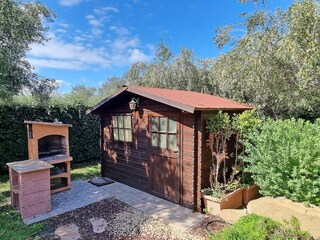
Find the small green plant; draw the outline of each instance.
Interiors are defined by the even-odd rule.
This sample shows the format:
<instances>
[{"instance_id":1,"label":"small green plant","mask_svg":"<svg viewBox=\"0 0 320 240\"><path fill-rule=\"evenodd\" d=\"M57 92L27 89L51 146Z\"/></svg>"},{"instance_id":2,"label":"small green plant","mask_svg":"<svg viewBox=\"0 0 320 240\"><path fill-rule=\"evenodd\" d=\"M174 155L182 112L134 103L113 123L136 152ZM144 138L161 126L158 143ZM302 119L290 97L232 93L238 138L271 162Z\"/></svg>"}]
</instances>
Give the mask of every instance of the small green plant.
<instances>
[{"instance_id":1,"label":"small green plant","mask_svg":"<svg viewBox=\"0 0 320 240\"><path fill-rule=\"evenodd\" d=\"M201 190L202 192L207 194L211 196L211 197L220 198L224 197L226 195L227 191L224 185L219 183L214 187L216 188L206 188Z\"/></svg>"},{"instance_id":2,"label":"small green plant","mask_svg":"<svg viewBox=\"0 0 320 240\"><path fill-rule=\"evenodd\" d=\"M221 232L216 234L209 237L210 240L235 240L233 239L242 240L264 240L271 239L275 240L296 239L304 240L311 239L310 234L304 231L300 231L300 225L298 219L293 218L288 222L283 225L275 221L270 218L265 217L254 214L250 214L240 218L236 224L232 226L226 228Z\"/></svg>"}]
</instances>

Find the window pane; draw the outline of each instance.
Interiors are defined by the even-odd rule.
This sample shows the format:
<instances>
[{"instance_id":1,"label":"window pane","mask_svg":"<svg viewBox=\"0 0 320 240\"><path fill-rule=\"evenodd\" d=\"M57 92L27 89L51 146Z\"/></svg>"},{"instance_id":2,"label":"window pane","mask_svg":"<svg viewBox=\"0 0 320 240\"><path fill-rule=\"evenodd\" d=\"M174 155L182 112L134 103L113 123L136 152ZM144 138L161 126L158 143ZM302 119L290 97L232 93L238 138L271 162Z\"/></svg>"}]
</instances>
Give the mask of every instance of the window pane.
<instances>
[{"instance_id":1,"label":"window pane","mask_svg":"<svg viewBox=\"0 0 320 240\"><path fill-rule=\"evenodd\" d=\"M160 118L160 131L166 132L167 130L167 118L161 117Z\"/></svg>"},{"instance_id":2,"label":"window pane","mask_svg":"<svg viewBox=\"0 0 320 240\"><path fill-rule=\"evenodd\" d=\"M116 128L113 129L113 134L114 140L118 141L119 139L118 129Z\"/></svg>"},{"instance_id":3,"label":"window pane","mask_svg":"<svg viewBox=\"0 0 320 240\"><path fill-rule=\"evenodd\" d=\"M131 128L131 116L124 116L124 127L127 128Z\"/></svg>"},{"instance_id":4,"label":"window pane","mask_svg":"<svg viewBox=\"0 0 320 240\"><path fill-rule=\"evenodd\" d=\"M124 130L123 129L119 129L119 139L120 141L124 141Z\"/></svg>"},{"instance_id":5,"label":"window pane","mask_svg":"<svg viewBox=\"0 0 320 240\"><path fill-rule=\"evenodd\" d=\"M166 136L168 135L164 134L160 134L160 142L159 147L162 148L166 148L167 147L166 142Z\"/></svg>"},{"instance_id":6,"label":"window pane","mask_svg":"<svg viewBox=\"0 0 320 240\"><path fill-rule=\"evenodd\" d=\"M152 131L156 131L157 133L158 129L158 117L152 117L151 120L151 129Z\"/></svg>"},{"instance_id":7,"label":"window pane","mask_svg":"<svg viewBox=\"0 0 320 240\"><path fill-rule=\"evenodd\" d=\"M119 128L123 128L124 127L123 120L123 116L118 116L118 124Z\"/></svg>"},{"instance_id":8,"label":"window pane","mask_svg":"<svg viewBox=\"0 0 320 240\"><path fill-rule=\"evenodd\" d=\"M168 148L172 150L177 150L177 146L176 135L168 135Z\"/></svg>"},{"instance_id":9,"label":"window pane","mask_svg":"<svg viewBox=\"0 0 320 240\"><path fill-rule=\"evenodd\" d=\"M174 118L174 120L172 119L168 119L168 124L169 124L168 128L168 132L171 133L176 133L176 122Z\"/></svg>"},{"instance_id":10,"label":"window pane","mask_svg":"<svg viewBox=\"0 0 320 240\"><path fill-rule=\"evenodd\" d=\"M130 130L125 130L125 138L126 142L132 142L132 131Z\"/></svg>"},{"instance_id":11,"label":"window pane","mask_svg":"<svg viewBox=\"0 0 320 240\"><path fill-rule=\"evenodd\" d=\"M112 125L113 127L117 127L118 125L117 120L117 116L112 116Z\"/></svg>"},{"instance_id":12,"label":"window pane","mask_svg":"<svg viewBox=\"0 0 320 240\"><path fill-rule=\"evenodd\" d=\"M156 133L152 133L151 138L152 138L151 141L152 146L156 146L157 148L158 144L158 134Z\"/></svg>"}]
</instances>

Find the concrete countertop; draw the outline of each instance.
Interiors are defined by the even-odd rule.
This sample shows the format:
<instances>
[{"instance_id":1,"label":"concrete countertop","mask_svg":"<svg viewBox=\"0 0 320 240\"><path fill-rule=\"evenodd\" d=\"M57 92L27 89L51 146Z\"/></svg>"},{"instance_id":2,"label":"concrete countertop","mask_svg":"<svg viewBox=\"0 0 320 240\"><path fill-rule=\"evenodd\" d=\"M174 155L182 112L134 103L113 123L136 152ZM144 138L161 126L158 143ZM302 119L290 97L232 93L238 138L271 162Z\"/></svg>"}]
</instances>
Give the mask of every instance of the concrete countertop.
<instances>
[{"instance_id":1,"label":"concrete countertop","mask_svg":"<svg viewBox=\"0 0 320 240\"><path fill-rule=\"evenodd\" d=\"M23 173L30 172L39 171L41 170L53 168L54 167L50 164L40 160L26 160L24 161L20 161L8 163L6 163L6 165L14 170L19 173Z\"/></svg>"}]
</instances>

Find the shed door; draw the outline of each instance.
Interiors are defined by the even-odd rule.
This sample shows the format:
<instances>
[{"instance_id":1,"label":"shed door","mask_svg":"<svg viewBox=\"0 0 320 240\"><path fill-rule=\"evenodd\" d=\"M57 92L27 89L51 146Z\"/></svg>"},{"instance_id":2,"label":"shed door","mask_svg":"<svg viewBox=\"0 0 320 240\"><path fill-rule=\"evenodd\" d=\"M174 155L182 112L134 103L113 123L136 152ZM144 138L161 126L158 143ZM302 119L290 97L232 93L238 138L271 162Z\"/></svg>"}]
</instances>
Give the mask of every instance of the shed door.
<instances>
[{"instance_id":1,"label":"shed door","mask_svg":"<svg viewBox=\"0 0 320 240\"><path fill-rule=\"evenodd\" d=\"M154 194L179 204L180 193L179 180L180 173L179 168L179 133L178 114L151 115L149 120L150 132L151 136L150 143L150 177L149 175L150 192Z\"/></svg>"}]
</instances>

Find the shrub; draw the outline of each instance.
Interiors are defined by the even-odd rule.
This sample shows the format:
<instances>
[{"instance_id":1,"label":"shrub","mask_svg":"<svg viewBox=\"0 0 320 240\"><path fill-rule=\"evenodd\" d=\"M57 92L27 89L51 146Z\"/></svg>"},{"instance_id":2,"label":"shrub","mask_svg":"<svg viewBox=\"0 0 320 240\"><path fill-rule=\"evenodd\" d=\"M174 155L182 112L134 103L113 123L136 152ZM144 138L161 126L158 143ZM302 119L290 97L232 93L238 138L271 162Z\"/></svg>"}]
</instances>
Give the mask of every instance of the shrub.
<instances>
[{"instance_id":1,"label":"shrub","mask_svg":"<svg viewBox=\"0 0 320 240\"><path fill-rule=\"evenodd\" d=\"M295 239L302 239L300 240L308 239L312 239L308 233L300 230L299 221L295 218L291 218L293 219L284 225L283 225L269 218L261 216L254 214L250 214L240 218L235 225L228 227L221 232L216 234L209 237L210 240L235 240L233 239L242 240L261 240L272 239L276 240Z\"/></svg>"},{"instance_id":2,"label":"shrub","mask_svg":"<svg viewBox=\"0 0 320 240\"><path fill-rule=\"evenodd\" d=\"M0 172L5 171L5 163L15 161L28 159L27 140L27 133L24 120L45 121L51 122L55 119L73 125L69 131L70 154L73 158L73 162L85 162L99 159L100 153L100 136L99 132L100 126L98 118L95 116L85 114L87 107L81 106L49 106L45 107L41 106L29 106L18 104L11 105L0 105Z\"/></svg>"},{"instance_id":3,"label":"shrub","mask_svg":"<svg viewBox=\"0 0 320 240\"><path fill-rule=\"evenodd\" d=\"M246 153L243 157L245 162L247 162L246 171L250 172L256 184L260 186L262 194L275 197L280 196L284 196L294 201L310 203L320 205L320 120L313 124L302 119L274 120L268 119L261 127L260 131L255 131L247 136L244 142L246 149Z\"/></svg>"}]
</instances>

